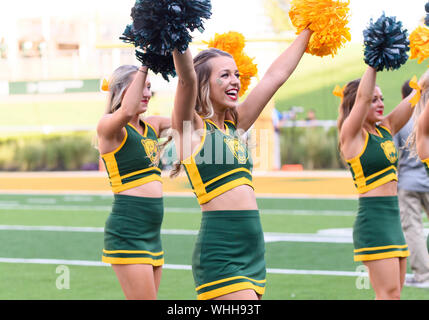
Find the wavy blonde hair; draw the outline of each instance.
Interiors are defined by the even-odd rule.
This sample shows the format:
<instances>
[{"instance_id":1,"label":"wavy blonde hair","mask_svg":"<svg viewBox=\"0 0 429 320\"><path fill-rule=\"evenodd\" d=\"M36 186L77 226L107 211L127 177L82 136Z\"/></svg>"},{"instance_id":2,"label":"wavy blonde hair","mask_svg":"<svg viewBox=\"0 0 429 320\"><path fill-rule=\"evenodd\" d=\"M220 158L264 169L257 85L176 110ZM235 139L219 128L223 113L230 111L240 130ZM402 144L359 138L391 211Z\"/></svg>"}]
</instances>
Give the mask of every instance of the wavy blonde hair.
<instances>
[{"instance_id":1,"label":"wavy blonde hair","mask_svg":"<svg viewBox=\"0 0 429 320\"><path fill-rule=\"evenodd\" d=\"M416 142L416 138L418 126L418 120L424 109L426 105L429 100L429 70L424 73L424 74L419 82L421 89L421 97L419 101L416 106L412 116L413 122L413 128L406 142L405 146L409 149L410 157L418 157L417 153Z\"/></svg>"},{"instance_id":2,"label":"wavy blonde hair","mask_svg":"<svg viewBox=\"0 0 429 320\"><path fill-rule=\"evenodd\" d=\"M212 67L209 61L214 58L221 56L229 57L233 59L232 55L226 52L219 49L214 48L210 48L200 52L195 56L193 60L195 71L197 75L198 89L198 93L196 101L195 109L196 113L205 119L211 118L214 113L213 106L210 99L210 86L209 81L212 70ZM229 111L234 121L235 123L238 118L235 108L227 111Z\"/></svg>"},{"instance_id":3,"label":"wavy blonde hair","mask_svg":"<svg viewBox=\"0 0 429 320\"><path fill-rule=\"evenodd\" d=\"M109 80L109 95L107 101L107 105L105 110L105 114L113 113L120 108L124 93L129 86L133 80L133 75L135 75L138 70L138 67L133 65L124 65L117 68L112 74Z\"/></svg>"},{"instance_id":4,"label":"wavy blonde hair","mask_svg":"<svg viewBox=\"0 0 429 320\"><path fill-rule=\"evenodd\" d=\"M209 80L212 72L212 66L210 62L211 59L222 56L233 58L231 54L216 48L209 48L198 53L193 60L194 67L197 77L197 94L196 103L194 107L197 114L204 119L208 119L212 117L214 113L213 105L210 99L210 84ZM170 177L175 177L180 173L181 167L180 161L177 161L173 166ZM233 109L228 109L227 111L237 126L238 114L234 107Z\"/></svg>"}]
</instances>

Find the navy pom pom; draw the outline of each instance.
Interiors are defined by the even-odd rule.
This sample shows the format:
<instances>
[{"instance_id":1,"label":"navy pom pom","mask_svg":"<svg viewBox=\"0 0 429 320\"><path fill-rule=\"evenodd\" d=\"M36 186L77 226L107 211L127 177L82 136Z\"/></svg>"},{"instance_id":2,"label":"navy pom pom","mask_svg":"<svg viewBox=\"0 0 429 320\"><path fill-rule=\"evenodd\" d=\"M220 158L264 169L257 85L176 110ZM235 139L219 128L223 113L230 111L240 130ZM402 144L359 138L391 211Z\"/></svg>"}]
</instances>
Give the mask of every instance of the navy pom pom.
<instances>
[{"instance_id":1,"label":"navy pom pom","mask_svg":"<svg viewBox=\"0 0 429 320\"><path fill-rule=\"evenodd\" d=\"M169 76L174 78L176 75L173 58L171 54L166 56L157 54L150 51L146 51L144 52L140 50L136 49L135 53L137 60L150 69L155 73L160 73L165 80L169 82Z\"/></svg>"},{"instance_id":2,"label":"navy pom pom","mask_svg":"<svg viewBox=\"0 0 429 320\"><path fill-rule=\"evenodd\" d=\"M133 23L126 27L120 39L127 43L131 43L137 48L136 53L137 59L149 68L156 73L161 73L164 78L168 81L168 76L176 76L172 55L175 47L183 54L192 40L190 33L196 29L202 32L204 31L203 20L211 17L211 0L137 0L131 11L131 15Z\"/></svg>"},{"instance_id":3,"label":"navy pom pom","mask_svg":"<svg viewBox=\"0 0 429 320\"><path fill-rule=\"evenodd\" d=\"M156 54L165 55L171 54L176 47L181 53L185 52L192 38L188 32L197 29L203 32L203 19L208 19L211 15L211 4L210 0L137 0L131 12L131 16L133 20L132 25L127 26L123 34L120 39L126 42L132 43L137 47L144 49Z\"/></svg>"},{"instance_id":4,"label":"navy pom pom","mask_svg":"<svg viewBox=\"0 0 429 320\"><path fill-rule=\"evenodd\" d=\"M396 17L386 17L384 13L374 24L372 18L369 27L363 31L365 48L364 57L365 63L378 71L399 69L408 59L409 43L407 31L406 29L402 29L402 22L396 21Z\"/></svg>"},{"instance_id":5,"label":"navy pom pom","mask_svg":"<svg viewBox=\"0 0 429 320\"><path fill-rule=\"evenodd\" d=\"M429 2L425 4L425 10L428 14L429 13Z\"/></svg>"}]
</instances>

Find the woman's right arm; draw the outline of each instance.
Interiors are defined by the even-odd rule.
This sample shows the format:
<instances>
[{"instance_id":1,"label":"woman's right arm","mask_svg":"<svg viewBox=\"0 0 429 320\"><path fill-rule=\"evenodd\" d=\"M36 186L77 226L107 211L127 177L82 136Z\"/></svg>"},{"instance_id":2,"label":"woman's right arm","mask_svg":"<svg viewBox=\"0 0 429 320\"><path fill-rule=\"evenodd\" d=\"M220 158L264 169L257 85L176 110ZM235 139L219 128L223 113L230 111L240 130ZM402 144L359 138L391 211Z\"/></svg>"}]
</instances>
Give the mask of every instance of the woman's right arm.
<instances>
[{"instance_id":1,"label":"woman's right arm","mask_svg":"<svg viewBox=\"0 0 429 320\"><path fill-rule=\"evenodd\" d=\"M112 114L108 114L102 117L97 126L97 132L98 136L106 140L122 140L120 136L122 130L126 125L137 113L142 99L144 87L146 83L148 68L142 65L137 72L134 79L126 90L126 91L121 102L121 107Z\"/></svg>"},{"instance_id":2,"label":"woman's right arm","mask_svg":"<svg viewBox=\"0 0 429 320\"><path fill-rule=\"evenodd\" d=\"M175 67L178 78L178 82L174 102L174 107L172 117L172 128L181 133L182 133L184 121L193 121L196 114L194 108L197 96L197 77L194 69L192 56L189 48L182 54L176 49L173 51L173 58Z\"/></svg>"},{"instance_id":3,"label":"woman's right arm","mask_svg":"<svg viewBox=\"0 0 429 320\"><path fill-rule=\"evenodd\" d=\"M376 70L369 66L361 79L357 92L355 103L349 115L345 120L341 129L340 136L340 140L343 154L348 158L353 157L352 153L356 153L356 149L360 150L362 148L358 148L363 141L362 129L373 99L376 82Z\"/></svg>"},{"instance_id":4,"label":"woman's right arm","mask_svg":"<svg viewBox=\"0 0 429 320\"><path fill-rule=\"evenodd\" d=\"M173 135L179 160L183 160L189 157L192 153L194 143L193 134L196 129L202 128L202 121L195 111L195 105L197 97L197 76L194 68L192 55L189 48L182 54L176 49L174 50L173 57L176 71L178 78L178 82L174 102L174 108L172 114L171 122L173 131Z\"/></svg>"}]
</instances>

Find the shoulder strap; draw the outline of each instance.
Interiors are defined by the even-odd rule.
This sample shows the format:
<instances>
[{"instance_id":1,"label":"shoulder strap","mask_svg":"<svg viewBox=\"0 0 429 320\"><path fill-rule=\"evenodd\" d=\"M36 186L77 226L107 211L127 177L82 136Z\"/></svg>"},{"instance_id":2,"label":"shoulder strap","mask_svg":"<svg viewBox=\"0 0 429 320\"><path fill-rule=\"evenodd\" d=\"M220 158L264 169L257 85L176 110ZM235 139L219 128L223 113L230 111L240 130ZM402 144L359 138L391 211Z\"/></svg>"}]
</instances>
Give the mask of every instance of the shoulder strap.
<instances>
[{"instance_id":1,"label":"shoulder strap","mask_svg":"<svg viewBox=\"0 0 429 320\"><path fill-rule=\"evenodd\" d=\"M386 127L377 125L376 126L382 133L384 137L388 137L392 138L392 136L390 130L389 131Z\"/></svg>"},{"instance_id":2,"label":"shoulder strap","mask_svg":"<svg viewBox=\"0 0 429 320\"><path fill-rule=\"evenodd\" d=\"M231 129L235 131L236 130L236 126L234 122L231 120L225 120L225 123L229 129Z\"/></svg>"}]
</instances>

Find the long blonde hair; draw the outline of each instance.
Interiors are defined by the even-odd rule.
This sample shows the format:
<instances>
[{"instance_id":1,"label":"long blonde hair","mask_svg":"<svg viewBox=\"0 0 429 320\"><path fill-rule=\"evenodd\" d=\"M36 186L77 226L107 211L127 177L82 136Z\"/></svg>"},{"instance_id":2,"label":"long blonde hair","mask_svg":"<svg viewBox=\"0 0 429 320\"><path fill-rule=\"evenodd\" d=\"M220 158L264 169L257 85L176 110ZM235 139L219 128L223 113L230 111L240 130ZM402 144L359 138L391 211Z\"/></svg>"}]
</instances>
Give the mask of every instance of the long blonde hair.
<instances>
[{"instance_id":1,"label":"long blonde hair","mask_svg":"<svg viewBox=\"0 0 429 320\"><path fill-rule=\"evenodd\" d=\"M412 116L413 122L413 128L406 142L405 146L409 149L410 157L416 157L417 155L416 138L418 126L418 120L424 109L429 99L429 70L422 76L422 80L419 84L421 88L421 97L419 101L416 106Z\"/></svg>"},{"instance_id":2,"label":"long blonde hair","mask_svg":"<svg viewBox=\"0 0 429 320\"><path fill-rule=\"evenodd\" d=\"M233 59L232 55L224 51L214 48L210 48L200 52L194 57L193 61L195 70L197 75L198 89L198 93L196 101L195 110L197 114L206 119L211 118L214 113L213 107L210 98L210 88L209 81L212 70L212 67L209 61L214 58L221 56L229 57ZM235 122L237 122L238 117L235 109L228 109L228 111Z\"/></svg>"},{"instance_id":3,"label":"long blonde hair","mask_svg":"<svg viewBox=\"0 0 429 320\"><path fill-rule=\"evenodd\" d=\"M214 112L213 106L210 99L210 85L209 81L212 70L212 65L208 62L212 59L221 56L233 58L229 53L215 48L209 48L198 53L193 60L194 67L197 77L197 95L195 107L195 110L198 115L205 119L211 118L213 116ZM170 177L175 177L180 173L181 167L180 161L177 161L173 166ZM237 125L238 115L234 107L233 109L228 109L227 111L232 119Z\"/></svg>"},{"instance_id":4,"label":"long blonde hair","mask_svg":"<svg viewBox=\"0 0 429 320\"><path fill-rule=\"evenodd\" d=\"M360 84L361 79L355 79L355 80L348 82L343 91L343 95L338 111L339 109L337 121L338 139L340 136L341 130L344 122L350 114L355 103L356 99L357 92ZM341 142L339 139L337 147L344 165L348 165L347 164L341 150Z\"/></svg>"},{"instance_id":5,"label":"long blonde hair","mask_svg":"<svg viewBox=\"0 0 429 320\"><path fill-rule=\"evenodd\" d=\"M133 80L133 75L138 71L138 67L133 65L124 65L117 68L112 74L109 80L109 94L105 111L105 114L113 113L120 108L123 96L125 91L129 86Z\"/></svg>"}]
</instances>

